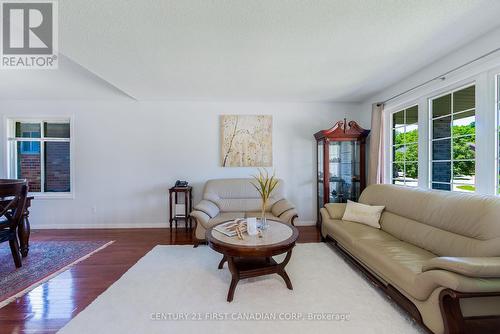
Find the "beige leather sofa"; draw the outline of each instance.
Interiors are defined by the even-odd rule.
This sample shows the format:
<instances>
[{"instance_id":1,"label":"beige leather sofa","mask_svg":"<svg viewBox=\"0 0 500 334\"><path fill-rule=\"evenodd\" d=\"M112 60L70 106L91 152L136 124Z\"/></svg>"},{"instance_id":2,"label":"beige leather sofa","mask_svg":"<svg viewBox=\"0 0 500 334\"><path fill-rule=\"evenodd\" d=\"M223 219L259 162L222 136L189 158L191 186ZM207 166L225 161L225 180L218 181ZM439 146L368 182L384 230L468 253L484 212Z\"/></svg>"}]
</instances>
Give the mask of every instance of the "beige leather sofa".
<instances>
[{"instance_id":1,"label":"beige leather sofa","mask_svg":"<svg viewBox=\"0 0 500 334\"><path fill-rule=\"evenodd\" d=\"M358 202L371 205L385 205L381 218L381 230L361 224L342 220L346 204L327 204L321 211L322 221L321 232L323 237L330 239L366 273L376 279L389 295L434 333L470 333L465 328L470 319L485 321L497 320L500 313L500 198L441 191L430 191L391 185L373 185L365 188Z\"/></svg>"},{"instance_id":2,"label":"beige leather sofa","mask_svg":"<svg viewBox=\"0 0 500 334\"><path fill-rule=\"evenodd\" d=\"M196 222L195 236L198 242L205 240L205 233L208 228L222 222L233 220L236 218L260 217L261 213L261 200L258 192L251 184L254 180L250 178L235 178L231 179L214 179L206 182L203 194L202 201L194 207L194 211L191 212L191 217L195 218ZM272 193L268 203L266 218L272 219L287 223L293 224L298 215L294 205L284 198L284 181L279 179L278 184Z\"/></svg>"}]
</instances>

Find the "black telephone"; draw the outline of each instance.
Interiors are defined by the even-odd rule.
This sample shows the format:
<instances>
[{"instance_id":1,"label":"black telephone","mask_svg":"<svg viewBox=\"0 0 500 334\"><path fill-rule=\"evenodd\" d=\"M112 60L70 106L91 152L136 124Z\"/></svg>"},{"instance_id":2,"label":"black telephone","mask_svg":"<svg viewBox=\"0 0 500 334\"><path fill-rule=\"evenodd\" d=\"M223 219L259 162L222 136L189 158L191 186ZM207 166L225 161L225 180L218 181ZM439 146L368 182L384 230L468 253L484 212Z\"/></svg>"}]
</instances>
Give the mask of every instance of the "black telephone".
<instances>
[{"instance_id":1,"label":"black telephone","mask_svg":"<svg viewBox=\"0 0 500 334\"><path fill-rule=\"evenodd\" d=\"M188 186L188 182L186 181L177 180L175 183L175 187L186 187Z\"/></svg>"}]
</instances>

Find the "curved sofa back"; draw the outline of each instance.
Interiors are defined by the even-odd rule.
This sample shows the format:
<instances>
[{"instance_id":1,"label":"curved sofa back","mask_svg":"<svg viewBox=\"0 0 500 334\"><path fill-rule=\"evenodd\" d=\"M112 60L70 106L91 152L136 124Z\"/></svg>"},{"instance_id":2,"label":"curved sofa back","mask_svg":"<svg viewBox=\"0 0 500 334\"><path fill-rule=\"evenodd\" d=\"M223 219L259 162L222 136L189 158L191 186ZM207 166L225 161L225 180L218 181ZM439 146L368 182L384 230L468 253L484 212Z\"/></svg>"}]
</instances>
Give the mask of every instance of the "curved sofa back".
<instances>
[{"instance_id":1,"label":"curved sofa back","mask_svg":"<svg viewBox=\"0 0 500 334\"><path fill-rule=\"evenodd\" d=\"M261 210L261 198L258 192L252 185L256 181L251 178L232 178L230 179L218 179L208 180L205 185L203 196L204 199L207 199L217 204L217 205L222 212L244 212L255 211L257 212ZM278 184L271 195L272 195L269 201L267 210L270 210L270 208L275 202L284 198L284 181L279 178Z\"/></svg>"},{"instance_id":2,"label":"curved sofa back","mask_svg":"<svg viewBox=\"0 0 500 334\"><path fill-rule=\"evenodd\" d=\"M371 205L382 205L386 207L381 218L382 229L398 238L428 250L440 256L500 256L500 198L495 197L463 193L428 190L392 185L371 185L364 190L360 197L359 202Z\"/></svg>"}]
</instances>

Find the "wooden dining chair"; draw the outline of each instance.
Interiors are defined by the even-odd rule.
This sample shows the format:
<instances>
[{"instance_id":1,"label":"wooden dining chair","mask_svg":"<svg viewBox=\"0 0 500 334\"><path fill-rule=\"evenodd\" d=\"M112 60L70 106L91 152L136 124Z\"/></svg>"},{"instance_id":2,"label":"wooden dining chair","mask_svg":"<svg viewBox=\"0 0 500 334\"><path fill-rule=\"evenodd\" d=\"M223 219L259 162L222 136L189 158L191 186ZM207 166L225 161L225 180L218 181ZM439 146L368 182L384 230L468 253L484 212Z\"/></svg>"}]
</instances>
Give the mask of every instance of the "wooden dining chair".
<instances>
[{"instance_id":1,"label":"wooden dining chair","mask_svg":"<svg viewBox=\"0 0 500 334\"><path fill-rule=\"evenodd\" d=\"M28 190L28 186L26 180L0 180L0 243L7 241L9 241L10 246L15 265L18 268L22 266L21 256L16 231L21 221L26 203L26 199Z\"/></svg>"}]
</instances>

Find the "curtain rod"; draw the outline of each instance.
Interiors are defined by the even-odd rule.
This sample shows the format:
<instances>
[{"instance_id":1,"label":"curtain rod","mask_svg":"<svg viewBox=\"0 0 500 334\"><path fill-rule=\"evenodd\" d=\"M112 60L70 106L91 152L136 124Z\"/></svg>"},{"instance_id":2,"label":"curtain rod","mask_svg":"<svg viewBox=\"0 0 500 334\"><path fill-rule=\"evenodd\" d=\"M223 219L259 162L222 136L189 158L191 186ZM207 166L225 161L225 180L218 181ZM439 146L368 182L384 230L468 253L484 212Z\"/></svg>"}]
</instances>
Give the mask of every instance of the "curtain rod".
<instances>
[{"instance_id":1,"label":"curtain rod","mask_svg":"<svg viewBox=\"0 0 500 334\"><path fill-rule=\"evenodd\" d=\"M377 103L377 107L384 104L399 97L408 93L424 86L434 81L439 80L445 80L446 76L475 62L486 57L499 51L500 51L500 47L489 52L471 60L446 72L422 83L409 89L404 91L385 100Z\"/></svg>"}]
</instances>

